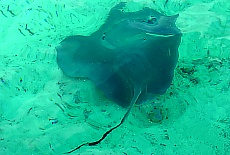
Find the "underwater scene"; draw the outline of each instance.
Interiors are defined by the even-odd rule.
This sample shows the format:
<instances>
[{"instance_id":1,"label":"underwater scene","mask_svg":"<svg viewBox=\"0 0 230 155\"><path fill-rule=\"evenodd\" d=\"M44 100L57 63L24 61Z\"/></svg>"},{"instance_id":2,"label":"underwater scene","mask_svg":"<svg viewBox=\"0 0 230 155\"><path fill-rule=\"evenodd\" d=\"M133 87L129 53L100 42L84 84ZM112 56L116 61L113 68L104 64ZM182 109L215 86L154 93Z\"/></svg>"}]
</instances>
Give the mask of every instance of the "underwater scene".
<instances>
[{"instance_id":1,"label":"underwater scene","mask_svg":"<svg viewBox=\"0 0 230 155\"><path fill-rule=\"evenodd\" d=\"M230 26L230 5L229 0L92 0L0 0L0 130L0 155L59 155L63 154L84 155L230 155Z\"/></svg>"}]
</instances>

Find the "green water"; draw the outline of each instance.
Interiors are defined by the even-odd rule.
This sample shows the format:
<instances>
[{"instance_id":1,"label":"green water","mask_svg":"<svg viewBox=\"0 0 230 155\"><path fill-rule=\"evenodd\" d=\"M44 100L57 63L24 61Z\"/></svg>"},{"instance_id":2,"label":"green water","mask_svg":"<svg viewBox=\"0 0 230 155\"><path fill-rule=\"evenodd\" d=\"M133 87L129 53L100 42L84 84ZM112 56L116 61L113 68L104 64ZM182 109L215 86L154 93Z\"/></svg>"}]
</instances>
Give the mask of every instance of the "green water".
<instances>
[{"instance_id":1,"label":"green water","mask_svg":"<svg viewBox=\"0 0 230 155\"><path fill-rule=\"evenodd\" d=\"M111 8L120 1L112 0L108 1L64 0L0 0L0 120L0 155L41 155L45 154L56 155L66 152L84 143L98 140L107 130L119 123L127 109L123 108L104 97L89 80L77 80L66 77L58 67L56 60L56 52L55 48L61 40L70 35L88 35L97 30L104 22ZM166 0L130 0L125 11L135 11L147 6L167 15L179 14L177 25L183 33L182 40L179 50L180 55L172 85L164 95L157 96L154 104L147 103L135 106L125 123L107 136L105 140L95 146L85 146L71 154L92 155L124 154L133 155L141 154L148 155L152 154L157 155L228 155L230 151L230 92L230 14L230 4L228 0L169 0L166 4Z\"/></svg>"}]
</instances>

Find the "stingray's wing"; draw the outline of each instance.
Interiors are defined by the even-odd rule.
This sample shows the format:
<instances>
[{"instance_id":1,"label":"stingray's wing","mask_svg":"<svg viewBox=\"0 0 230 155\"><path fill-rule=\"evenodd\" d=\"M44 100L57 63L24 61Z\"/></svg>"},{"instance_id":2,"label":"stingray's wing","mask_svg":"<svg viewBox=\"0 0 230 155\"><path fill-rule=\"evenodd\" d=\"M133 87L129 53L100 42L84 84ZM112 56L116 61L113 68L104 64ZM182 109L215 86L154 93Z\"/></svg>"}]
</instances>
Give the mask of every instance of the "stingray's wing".
<instances>
[{"instance_id":1,"label":"stingray's wing","mask_svg":"<svg viewBox=\"0 0 230 155\"><path fill-rule=\"evenodd\" d=\"M104 49L99 46L98 46L97 42L91 40L89 36L70 36L72 37L68 37L62 41L60 45L56 48L57 50L57 61L59 66L65 74L71 77L80 77L87 78L92 80L97 84L103 83L103 81L109 77L113 71L112 70L111 63L109 55L107 56L109 57L103 57L99 54L104 52Z\"/></svg>"}]
</instances>

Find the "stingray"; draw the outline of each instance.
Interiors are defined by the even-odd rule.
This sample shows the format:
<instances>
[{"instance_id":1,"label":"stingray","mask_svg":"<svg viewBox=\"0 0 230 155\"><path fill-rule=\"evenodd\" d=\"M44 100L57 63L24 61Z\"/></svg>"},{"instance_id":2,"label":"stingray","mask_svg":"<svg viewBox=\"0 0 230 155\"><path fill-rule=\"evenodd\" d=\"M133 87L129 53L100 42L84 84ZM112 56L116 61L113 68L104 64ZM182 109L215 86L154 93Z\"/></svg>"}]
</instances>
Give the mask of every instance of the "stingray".
<instances>
[{"instance_id":1,"label":"stingray","mask_svg":"<svg viewBox=\"0 0 230 155\"><path fill-rule=\"evenodd\" d=\"M181 31L176 27L175 23L178 15L170 16L166 16L149 8L143 8L142 10L134 12L125 12L124 9L126 3L120 3L112 8L104 24L95 32L88 36L77 35L68 37L63 40L57 48L57 62L63 73L70 77L85 78L90 79L100 91L102 91L106 97L124 107L129 106L128 110L119 124L108 131L103 135L101 139L95 142L85 143L66 153L70 153L85 145L91 146L100 143L109 133L122 124L127 117L131 109L135 103L140 103L144 102L158 94L164 94L169 87L172 81L174 73L174 70L178 60L178 48L181 41Z\"/></svg>"}]
</instances>

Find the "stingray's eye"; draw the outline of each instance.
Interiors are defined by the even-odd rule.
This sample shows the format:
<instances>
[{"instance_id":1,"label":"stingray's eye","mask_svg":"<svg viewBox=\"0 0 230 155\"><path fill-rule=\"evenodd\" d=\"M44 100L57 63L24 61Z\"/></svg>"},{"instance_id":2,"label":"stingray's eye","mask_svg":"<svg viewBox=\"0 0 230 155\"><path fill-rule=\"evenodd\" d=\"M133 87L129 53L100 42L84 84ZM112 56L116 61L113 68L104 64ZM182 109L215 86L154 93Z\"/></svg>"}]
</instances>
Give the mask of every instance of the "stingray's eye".
<instances>
[{"instance_id":1,"label":"stingray's eye","mask_svg":"<svg viewBox=\"0 0 230 155\"><path fill-rule=\"evenodd\" d=\"M102 36L102 40L105 40L105 32Z\"/></svg>"},{"instance_id":2,"label":"stingray's eye","mask_svg":"<svg viewBox=\"0 0 230 155\"><path fill-rule=\"evenodd\" d=\"M156 24L157 20L157 18L153 16L149 16L148 20L147 21L148 24Z\"/></svg>"}]
</instances>

